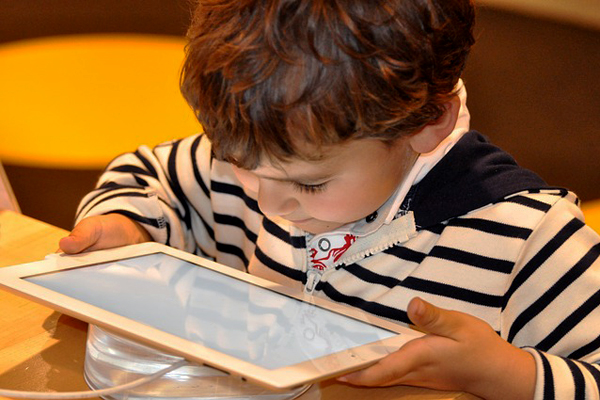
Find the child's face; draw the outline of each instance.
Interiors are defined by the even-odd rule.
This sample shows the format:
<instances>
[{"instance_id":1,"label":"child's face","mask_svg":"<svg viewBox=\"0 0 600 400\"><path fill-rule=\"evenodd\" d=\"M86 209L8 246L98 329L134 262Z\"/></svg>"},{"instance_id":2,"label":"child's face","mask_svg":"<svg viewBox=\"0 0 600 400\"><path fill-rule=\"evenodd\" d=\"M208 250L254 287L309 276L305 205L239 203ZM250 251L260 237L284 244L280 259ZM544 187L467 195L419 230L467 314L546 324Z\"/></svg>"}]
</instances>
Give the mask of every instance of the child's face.
<instances>
[{"instance_id":1,"label":"child's face","mask_svg":"<svg viewBox=\"0 0 600 400\"><path fill-rule=\"evenodd\" d=\"M312 161L294 160L276 165L263 164L251 171L233 167L236 175L246 189L257 194L259 208L267 216L277 216L286 220L306 231L315 234L327 232L346 224L364 218L376 210L390 197L411 168L417 156L407 140L399 139L390 147L377 140L371 139L353 140L346 144L327 147L321 152L324 156L322 160Z\"/></svg>"}]
</instances>

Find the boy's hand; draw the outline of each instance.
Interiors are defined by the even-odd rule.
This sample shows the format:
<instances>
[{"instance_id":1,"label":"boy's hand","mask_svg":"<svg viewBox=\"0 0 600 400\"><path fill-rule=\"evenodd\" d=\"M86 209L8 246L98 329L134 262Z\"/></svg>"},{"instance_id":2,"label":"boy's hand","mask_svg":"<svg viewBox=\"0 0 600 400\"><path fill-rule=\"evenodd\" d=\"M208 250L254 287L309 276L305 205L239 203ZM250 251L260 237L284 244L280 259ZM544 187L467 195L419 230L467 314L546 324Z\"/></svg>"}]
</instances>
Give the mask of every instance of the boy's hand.
<instances>
[{"instance_id":1,"label":"boy's hand","mask_svg":"<svg viewBox=\"0 0 600 400\"><path fill-rule=\"evenodd\" d=\"M456 390L465 391L487 399L533 399L536 373L535 361L529 353L510 344L498 336L488 324L477 318L464 313L442 309L432 305L416 297L408 305L408 315L412 322L428 335L409 342L397 351L370 367L344 376L340 380L351 384L369 386L385 386L401 384L445 390Z\"/></svg>"},{"instance_id":2,"label":"boy's hand","mask_svg":"<svg viewBox=\"0 0 600 400\"><path fill-rule=\"evenodd\" d=\"M59 243L60 250L68 254L74 254L86 251L97 250L122 246L150 241L151 238L147 231L134 221L120 214L109 214L105 215L89 217L82 220L77 224L68 236L61 239Z\"/></svg>"}]
</instances>

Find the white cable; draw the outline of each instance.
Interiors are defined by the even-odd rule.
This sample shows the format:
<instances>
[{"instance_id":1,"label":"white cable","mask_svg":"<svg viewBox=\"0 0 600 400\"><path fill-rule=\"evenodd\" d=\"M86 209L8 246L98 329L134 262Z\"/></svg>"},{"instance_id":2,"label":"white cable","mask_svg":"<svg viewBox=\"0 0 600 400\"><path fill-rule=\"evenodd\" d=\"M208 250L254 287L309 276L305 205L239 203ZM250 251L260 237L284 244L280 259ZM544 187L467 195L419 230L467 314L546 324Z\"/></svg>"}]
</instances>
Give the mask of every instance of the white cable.
<instances>
[{"instance_id":1,"label":"white cable","mask_svg":"<svg viewBox=\"0 0 600 400\"><path fill-rule=\"evenodd\" d=\"M158 378L163 375L187 364L187 360L182 360L170 366L145 377L133 381L128 383L104 389L86 391L64 392L32 392L0 389L0 396L12 398L41 399L80 399L104 396L126 391L142 385Z\"/></svg>"}]
</instances>

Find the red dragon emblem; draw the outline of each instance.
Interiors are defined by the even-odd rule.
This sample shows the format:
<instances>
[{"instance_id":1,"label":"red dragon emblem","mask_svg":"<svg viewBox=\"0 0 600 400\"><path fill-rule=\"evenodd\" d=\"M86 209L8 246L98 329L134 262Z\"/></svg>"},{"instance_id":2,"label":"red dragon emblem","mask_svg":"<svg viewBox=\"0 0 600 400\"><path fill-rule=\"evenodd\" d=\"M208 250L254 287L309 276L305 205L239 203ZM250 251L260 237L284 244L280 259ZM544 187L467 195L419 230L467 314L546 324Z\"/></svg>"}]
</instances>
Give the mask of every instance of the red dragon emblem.
<instances>
[{"instance_id":1,"label":"red dragon emblem","mask_svg":"<svg viewBox=\"0 0 600 400\"><path fill-rule=\"evenodd\" d=\"M315 247L311 248L310 251L311 264L312 268L322 271L327 268L326 261L331 260L334 264L345 253L356 240L356 236L347 233L344 237L344 244L339 247L326 249L320 249L327 252L324 256L320 258L315 258L319 252ZM327 241L328 245L330 243Z\"/></svg>"}]
</instances>

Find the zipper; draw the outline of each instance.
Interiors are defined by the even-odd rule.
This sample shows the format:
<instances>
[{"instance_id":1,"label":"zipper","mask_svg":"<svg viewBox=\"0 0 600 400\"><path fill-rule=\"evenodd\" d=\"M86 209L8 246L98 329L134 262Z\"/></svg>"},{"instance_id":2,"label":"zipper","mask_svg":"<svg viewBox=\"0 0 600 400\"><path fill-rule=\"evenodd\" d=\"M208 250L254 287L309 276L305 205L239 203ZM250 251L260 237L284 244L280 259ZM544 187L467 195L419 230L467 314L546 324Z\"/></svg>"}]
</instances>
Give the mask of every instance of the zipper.
<instances>
[{"instance_id":1,"label":"zipper","mask_svg":"<svg viewBox=\"0 0 600 400\"><path fill-rule=\"evenodd\" d=\"M304 290L305 293L312 295L317 285L320 281L322 277L324 271L321 271L317 269L310 269L307 273L307 279Z\"/></svg>"}]
</instances>

